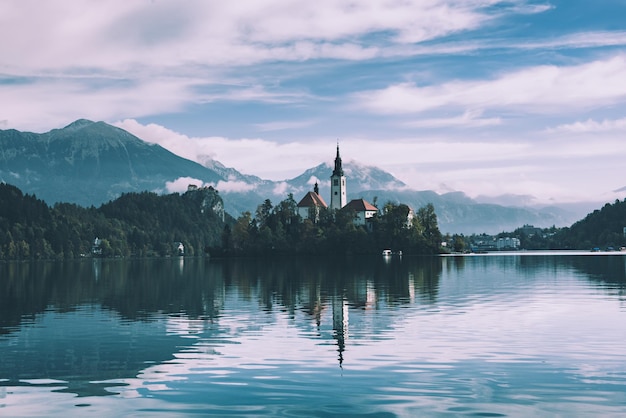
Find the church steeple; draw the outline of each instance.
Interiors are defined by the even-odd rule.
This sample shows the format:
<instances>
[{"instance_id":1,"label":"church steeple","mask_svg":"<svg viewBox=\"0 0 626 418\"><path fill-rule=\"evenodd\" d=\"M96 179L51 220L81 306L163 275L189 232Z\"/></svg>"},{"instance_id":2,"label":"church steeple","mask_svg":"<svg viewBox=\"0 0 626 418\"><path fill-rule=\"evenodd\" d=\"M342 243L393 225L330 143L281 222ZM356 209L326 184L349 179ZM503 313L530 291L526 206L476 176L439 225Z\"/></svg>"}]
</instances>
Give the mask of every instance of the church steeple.
<instances>
[{"instance_id":1,"label":"church steeple","mask_svg":"<svg viewBox=\"0 0 626 418\"><path fill-rule=\"evenodd\" d=\"M347 202L346 187L346 179L342 167L342 162L339 151L339 144L337 144L337 151L335 161L334 169L331 176L331 189L330 210L338 210L345 206Z\"/></svg>"},{"instance_id":2,"label":"church steeple","mask_svg":"<svg viewBox=\"0 0 626 418\"><path fill-rule=\"evenodd\" d=\"M337 142L337 148L335 162L334 169L332 175L335 176L342 176L344 175L342 167L342 161L340 155L339 149L339 145Z\"/></svg>"}]
</instances>

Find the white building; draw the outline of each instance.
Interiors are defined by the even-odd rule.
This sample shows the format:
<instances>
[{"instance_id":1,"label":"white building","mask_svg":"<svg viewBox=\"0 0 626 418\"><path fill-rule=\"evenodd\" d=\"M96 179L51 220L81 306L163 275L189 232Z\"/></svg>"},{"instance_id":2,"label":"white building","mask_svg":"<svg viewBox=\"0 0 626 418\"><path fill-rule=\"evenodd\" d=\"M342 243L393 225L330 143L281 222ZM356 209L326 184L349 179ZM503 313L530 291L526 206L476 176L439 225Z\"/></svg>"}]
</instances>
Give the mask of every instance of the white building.
<instances>
[{"instance_id":1,"label":"white building","mask_svg":"<svg viewBox=\"0 0 626 418\"><path fill-rule=\"evenodd\" d=\"M518 238L510 237L502 237L497 239L496 246L498 250L513 249L519 249L520 245L520 241Z\"/></svg>"},{"instance_id":2,"label":"white building","mask_svg":"<svg viewBox=\"0 0 626 418\"><path fill-rule=\"evenodd\" d=\"M308 192L297 205L298 211L299 216L303 219L309 219L316 224L319 220L320 211L327 208L327 205L323 198L319 194L319 188L316 182L313 192Z\"/></svg>"},{"instance_id":3,"label":"white building","mask_svg":"<svg viewBox=\"0 0 626 418\"><path fill-rule=\"evenodd\" d=\"M367 225L367 220L372 218L378 213L378 208L361 198L352 200L346 205L341 210L351 210L355 212L355 217L354 221L355 225Z\"/></svg>"}]
</instances>

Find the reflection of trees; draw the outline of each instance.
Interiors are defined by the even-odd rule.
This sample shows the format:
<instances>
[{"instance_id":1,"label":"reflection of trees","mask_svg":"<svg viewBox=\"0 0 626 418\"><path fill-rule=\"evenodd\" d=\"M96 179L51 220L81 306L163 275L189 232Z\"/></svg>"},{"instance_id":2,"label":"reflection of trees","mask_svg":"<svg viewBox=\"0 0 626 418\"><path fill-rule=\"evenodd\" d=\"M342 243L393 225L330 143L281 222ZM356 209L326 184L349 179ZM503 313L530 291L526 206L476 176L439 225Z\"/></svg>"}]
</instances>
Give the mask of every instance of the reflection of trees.
<instances>
[{"instance_id":1,"label":"reflection of trees","mask_svg":"<svg viewBox=\"0 0 626 418\"><path fill-rule=\"evenodd\" d=\"M586 274L591 281L600 283L612 289L618 288L622 295L626 289L626 257L622 255L605 255L601 256L572 257L571 264L578 270Z\"/></svg>"},{"instance_id":2,"label":"reflection of trees","mask_svg":"<svg viewBox=\"0 0 626 418\"><path fill-rule=\"evenodd\" d=\"M334 338L341 364L349 335L349 319L359 320L359 314L349 318L350 311L388 309L411 303L432 303L436 298L441 267L439 258L397 258L387 264L378 258L343 258L323 262L314 258L214 260L173 258L149 260L84 260L75 262L0 264L0 332L5 334L26 329L36 318L59 314L55 319L67 333L59 334L52 328L40 327L27 351L1 346L9 351L0 357L0 366L11 383L25 378L46 377L68 381L66 391L81 394L107 394L103 387L89 382L134 376L145 367L146 361L159 362L170 360L178 345L183 344L177 337L167 335L162 316L167 315L218 323L227 300L231 311L236 312L236 304L242 302L258 304L260 311L282 311L294 319L299 311L312 320L320 338ZM320 328L325 314L332 319L332 335ZM97 331L88 330L95 324L103 327ZM387 322L391 316L381 316Z\"/></svg>"},{"instance_id":3,"label":"reflection of trees","mask_svg":"<svg viewBox=\"0 0 626 418\"><path fill-rule=\"evenodd\" d=\"M203 259L187 260L187 265L181 265L181 258L153 260L86 260L74 262L40 263L12 263L0 264L0 333L5 333L12 327L18 326L23 319L33 317L49 308L62 312L70 311L83 304L100 304L104 307L116 311L124 317L133 320L141 319L148 320L153 313L174 313L183 312L191 318L200 317L215 318L218 314L223 302L222 274L220 265L206 265Z\"/></svg>"},{"instance_id":4,"label":"reflection of trees","mask_svg":"<svg viewBox=\"0 0 626 418\"><path fill-rule=\"evenodd\" d=\"M435 257L409 257L393 259L389 264L378 258L353 257L322 260L315 258L270 258L209 260L199 259L113 260L89 260L58 263L7 263L0 266L0 333L19 325L21 320L38 314L49 308L62 312L70 311L83 304L100 304L131 320L149 320L153 313L185 313L189 318L217 318L224 303L224 293L235 287L243 301L257 299L262 308L269 311L276 305L292 314L298 309L314 317L319 324L321 312L328 306L329 298L337 296L344 298L351 308L378 309L381 304L387 307L415 302L430 303L436 299L441 268L440 260Z\"/></svg>"},{"instance_id":5,"label":"reflection of trees","mask_svg":"<svg viewBox=\"0 0 626 418\"><path fill-rule=\"evenodd\" d=\"M389 265L378 258L347 257L320 261L316 258L283 258L236 260L231 259L218 261L224 265L224 280L226 284L236 286L241 295L249 299L258 294L260 304L269 310L277 303L290 312L300 309L315 316L319 314L321 304L330 297L344 296L352 308L376 307L380 303L390 306L405 304L418 300L422 302L432 302L436 299L441 268L440 258L434 257L409 257L393 259Z\"/></svg>"}]
</instances>

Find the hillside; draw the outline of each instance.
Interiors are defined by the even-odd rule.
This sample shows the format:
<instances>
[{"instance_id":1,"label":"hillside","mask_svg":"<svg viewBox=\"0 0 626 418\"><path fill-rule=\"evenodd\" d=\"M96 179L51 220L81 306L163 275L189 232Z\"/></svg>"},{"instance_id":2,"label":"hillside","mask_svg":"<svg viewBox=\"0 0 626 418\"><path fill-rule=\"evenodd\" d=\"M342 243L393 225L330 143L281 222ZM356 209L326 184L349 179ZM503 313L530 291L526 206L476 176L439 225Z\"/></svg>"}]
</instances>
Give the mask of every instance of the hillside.
<instances>
[{"instance_id":1,"label":"hillside","mask_svg":"<svg viewBox=\"0 0 626 418\"><path fill-rule=\"evenodd\" d=\"M624 228L626 228L626 201L621 201L617 200L612 204L607 203L601 208L590 213L583 219L574 223L570 228L564 228L555 236L555 240L558 246L562 248L576 248L583 249L598 248L605 249L609 247L617 248L626 245L626 237L624 233Z\"/></svg>"},{"instance_id":2,"label":"hillside","mask_svg":"<svg viewBox=\"0 0 626 418\"><path fill-rule=\"evenodd\" d=\"M97 208L86 208L68 203L58 203L51 207L41 200L29 194L23 194L19 188L0 182L0 260L74 258L90 253L95 238L101 238L102 256L162 256L174 253L175 243L180 242L184 244L186 255L202 255L210 247L219 246L224 223L221 197L215 191L207 188L188 192L182 195L177 194L159 195L150 192L128 193Z\"/></svg>"},{"instance_id":3,"label":"hillside","mask_svg":"<svg viewBox=\"0 0 626 418\"><path fill-rule=\"evenodd\" d=\"M25 133L14 130L0 131L0 180L13 184L51 204L55 202L70 202L85 206L98 205L115 198L126 192L163 191L167 182L182 177L192 177L208 182L216 182L223 179L218 173L198 164L175 155L157 145L151 145L123 130L101 122L79 120L61 129L57 129L43 134Z\"/></svg>"}]
</instances>

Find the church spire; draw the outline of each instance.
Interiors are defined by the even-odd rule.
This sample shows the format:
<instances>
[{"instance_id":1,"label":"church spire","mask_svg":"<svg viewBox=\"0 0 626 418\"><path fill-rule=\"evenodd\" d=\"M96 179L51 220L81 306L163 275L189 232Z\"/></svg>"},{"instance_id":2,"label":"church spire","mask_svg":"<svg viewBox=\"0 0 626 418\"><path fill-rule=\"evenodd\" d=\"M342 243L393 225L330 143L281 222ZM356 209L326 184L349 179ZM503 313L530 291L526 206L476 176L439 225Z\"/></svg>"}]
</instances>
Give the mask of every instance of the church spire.
<instances>
[{"instance_id":1,"label":"church spire","mask_svg":"<svg viewBox=\"0 0 626 418\"><path fill-rule=\"evenodd\" d=\"M342 162L339 151L339 145L337 141L337 149L334 169L332 175L335 176L342 176L344 175L342 167Z\"/></svg>"}]
</instances>

